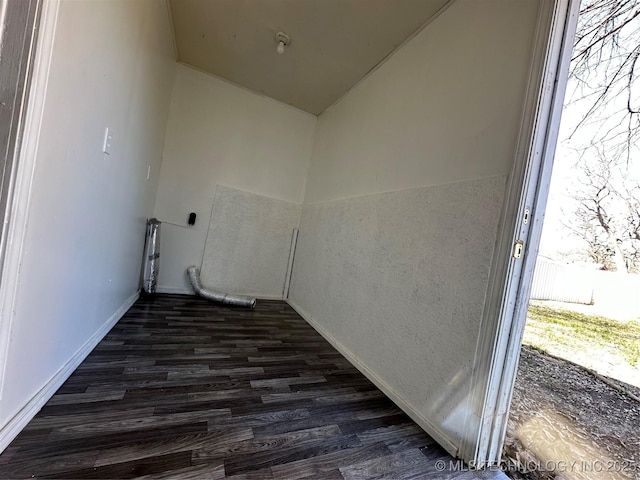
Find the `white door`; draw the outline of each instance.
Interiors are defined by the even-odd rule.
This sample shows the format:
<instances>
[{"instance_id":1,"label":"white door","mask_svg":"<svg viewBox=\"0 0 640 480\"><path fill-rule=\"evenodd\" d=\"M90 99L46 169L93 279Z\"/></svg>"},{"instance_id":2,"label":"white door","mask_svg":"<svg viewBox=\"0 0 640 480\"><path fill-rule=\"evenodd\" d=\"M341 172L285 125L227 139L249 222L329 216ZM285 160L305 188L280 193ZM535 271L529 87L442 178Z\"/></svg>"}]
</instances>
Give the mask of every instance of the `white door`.
<instances>
[{"instance_id":1,"label":"white door","mask_svg":"<svg viewBox=\"0 0 640 480\"><path fill-rule=\"evenodd\" d=\"M472 460L478 467L499 462L507 424L509 406L513 390L533 273L540 239L560 121L579 9L580 0L556 0L547 4L540 20L547 28L539 27L534 56L538 61L532 67L530 78L539 80L530 82L517 153L510 179L507 199L504 210L483 320L478 358L484 358L477 379L487 384L477 390L485 397L479 401L482 406L478 436L469 435L461 457Z\"/></svg>"}]
</instances>

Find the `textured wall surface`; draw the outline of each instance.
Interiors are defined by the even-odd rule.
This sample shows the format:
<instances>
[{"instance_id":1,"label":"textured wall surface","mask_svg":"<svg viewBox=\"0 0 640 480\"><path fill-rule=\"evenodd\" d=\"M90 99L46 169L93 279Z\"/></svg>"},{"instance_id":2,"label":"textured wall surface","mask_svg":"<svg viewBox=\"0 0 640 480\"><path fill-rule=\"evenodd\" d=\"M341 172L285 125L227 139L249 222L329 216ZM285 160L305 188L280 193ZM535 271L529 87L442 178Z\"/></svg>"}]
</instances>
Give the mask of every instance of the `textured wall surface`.
<instances>
[{"instance_id":1,"label":"textured wall surface","mask_svg":"<svg viewBox=\"0 0 640 480\"><path fill-rule=\"evenodd\" d=\"M317 321L369 369L401 395L404 401L436 425L445 425L456 401L466 396L483 306L493 248L505 185L505 177L501 176L446 185L407 190L304 205L289 301L308 316Z\"/></svg>"},{"instance_id":2,"label":"textured wall surface","mask_svg":"<svg viewBox=\"0 0 640 480\"><path fill-rule=\"evenodd\" d=\"M326 336L451 451L476 439L479 431L468 421L479 407L469 376L478 364L476 352L505 188L517 147L540 6L540 0L458 0L319 118L306 191L290 294L291 302Z\"/></svg>"},{"instance_id":3,"label":"textured wall surface","mask_svg":"<svg viewBox=\"0 0 640 480\"><path fill-rule=\"evenodd\" d=\"M290 202L302 203L317 117L276 101L230 84L182 65L177 65L175 83L172 97L154 215L163 222L159 286L160 291L189 292L190 287L184 271L189 265L201 263L216 185L220 184ZM182 228L166 222L172 222L186 227L189 212L198 214L194 227Z\"/></svg>"},{"instance_id":4,"label":"textured wall surface","mask_svg":"<svg viewBox=\"0 0 640 480\"><path fill-rule=\"evenodd\" d=\"M218 185L216 189L215 199L205 249L201 277L204 285L224 292L254 295L260 297L282 297L293 229L297 227L302 209L301 205Z\"/></svg>"}]
</instances>

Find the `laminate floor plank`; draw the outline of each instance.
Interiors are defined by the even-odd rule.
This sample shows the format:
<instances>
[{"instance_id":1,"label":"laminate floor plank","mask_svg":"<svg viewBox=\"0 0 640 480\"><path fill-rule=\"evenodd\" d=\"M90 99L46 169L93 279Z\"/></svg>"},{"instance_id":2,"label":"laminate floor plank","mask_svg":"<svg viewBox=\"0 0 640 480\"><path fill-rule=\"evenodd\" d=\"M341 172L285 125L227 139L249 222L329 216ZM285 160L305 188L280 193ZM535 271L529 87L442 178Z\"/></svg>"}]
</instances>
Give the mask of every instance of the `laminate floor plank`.
<instances>
[{"instance_id":1,"label":"laminate floor plank","mask_svg":"<svg viewBox=\"0 0 640 480\"><path fill-rule=\"evenodd\" d=\"M359 463L363 461L377 458L389 455L391 453L383 443L379 443L371 445L341 450L321 456L312 457L275 466L271 468L273 475L277 478L292 480L301 480L307 478L315 478L322 479L325 475L341 465L345 466Z\"/></svg>"},{"instance_id":2,"label":"laminate floor plank","mask_svg":"<svg viewBox=\"0 0 640 480\"><path fill-rule=\"evenodd\" d=\"M124 414L120 411L106 411L98 413L84 414L75 414L71 413L66 415L46 416L36 416L29 424L27 428L22 432L26 432L32 429L81 426L92 423L101 422L105 422L122 419L125 415L130 418L143 418L153 415L154 411L154 407L145 407L143 408L133 409Z\"/></svg>"},{"instance_id":3,"label":"laminate floor plank","mask_svg":"<svg viewBox=\"0 0 640 480\"><path fill-rule=\"evenodd\" d=\"M168 470L173 470L185 468L191 466L190 452L181 452L177 453L151 457L127 462L120 462L104 466L80 469L53 474L47 474L45 477L55 479L85 479L89 478L110 479L129 479L144 476L151 476L155 478L156 474L165 472Z\"/></svg>"},{"instance_id":4,"label":"laminate floor plank","mask_svg":"<svg viewBox=\"0 0 640 480\"><path fill-rule=\"evenodd\" d=\"M424 441L423 432L415 423L408 421L407 423L399 424L394 424L377 428L374 427L368 430L357 432L357 436L361 440L363 444L371 444L381 442L385 442L388 446L402 440L408 440L415 436L419 440L420 446L424 446ZM341 425L341 431L346 434L344 425Z\"/></svg>"},{"instance_id":5,"label":"laminate floor plank","mask_svg":"<svg viewBox=\"0 0 640 480\"><path fill-rule=\"evenodd\" d=\"M5 449L5 450L1 456L0 454L0 465L5 465L9 463L9 462L15 454L19 449L21 447L14 446L10 446Z\"/></svg>"},{"instance_id":6,"label":"laminate floor plank","mask_svg":"<svg viewBox=\"0 0 640 480\"><path fill-rule=\"evenodd\" d=\"M252 311L217 305L192 296L158 295L138 300L0 456L0 479L40 478L169 479L197 480L201 479L270 480L409 478L506 478L482 472L438 472L434 461L452 458L283 301L260 301Z\"/></svg>"},{"instance_id":7,"label":"laminate floor plank","mask_svg":"<svg viewBox=\"0 0 640 480\"><path fill-rule=\"evenodd\" d=\"M10 466L15 462L47 457L53 460L57 457L78 454L84 454L91 451L100 451L117 447L135 445L141 442L157 439L181 437L187 435L208 433L207 422L196 422L182 425L178 427L169 427L151 428L107 434L101 434L53 440L49 439L44 442L23 446L8 464ZM0 468L0 478L2 478L3 468Z\"/></svg>"},{"instance_id":8,"label":"laminate floor plank","mask_svg":"<svg viewBox=\"0 0 640 480\"><path fill-rule=\"evenodd\" d=\"M342 467L340 470L345 480L357 480L387 478L393 474L396 479L405 478L412 474L417 466L420 474L424 472L428 459L417 449L414 449L377 458L346 467Z\"/></svg>"},{"instance_id":9,"label":"laminate floor plank","mask_svg":"<svg viewBox=\"0 0 640 480\"><path fill-rule=\"evenodd\" d=\"M323 456L334 452L356 447L361 445L361 443L355 434L350 436L335 436L324 439L314 445L308 446L305 445L286 448L278 448L264 452L252 452L248 454L238 455L233 455L224 459L226 474L232 475L288 463L310 458Z\"/></svg>"},{"instance_id":10,"label":"laminate floor plank","mask_svg":"<svg viewBox=\"0 0 640 480\"><path fill-rule=\"evenodd\" d=\"M340 431L338 425L330 425L306 430L301 430L289 433L258 438L253 438L238 442L221 442L214 447L193 449L192 458L196 463L217 458L225 460L237 460L239 456L250 457L253 466L256 460L256 452L267 452L266 458L272 459L271 450L284 450L290 448L298 448L311 445L324 445L326 439L334 439L340 437Z\"/></svg>"},{"instance_id":11,"label":"laminate floor plank","mask_svg":"<svg viewBox=\"0 0 640 480\"><path fill-rule=\"evenodd\" d=\"M227 378L223 377L214 381L210 381L205 383L196 381L191 382L179 379L175 380L145 381L121 381L127 388L124 398L133 398L146 396L151 397L160 395L175 394L188 394L200 392L208 392L221 390L240 389L250 389L250 381L232 381Z\"/></svg>"},{"instance_id":12,"label":"laminate floor plank","mask_svg":"<svg viewBox=\"0 0 640 480\"><path fill-rule=\"evenodd\" d=\"M253 439L253 433L251 428L238 428L181 437L172 437L168 439L137 443L133 445L101 450L93 466L103 466L118 462L138 460L143 458L187 451L191 452L193 458L194 454L201 451L208 452L224 449L232 449L234 445ZM220 457L220 455L211 455L210 458Z\"/></svg>"},{"instance_id":13,"label":"laminate floor plank","mask_svg":"<svg viewBox=\"0 0 640 480\"><path fill-rule=\"evenodd\" d=\"M221 463L219 464L210 464L198 465L161 472L157 472L153 474L135 477L135 480L219 480L225 479L224 465Z\"/></svg>"},{"instance_id":14,"label":"laminate floor plank","mask_svg":"<svg viewBox=\"0 0 640 480\"><path fill-rule=\"evenodd\" d=\"M244 426L253 428L263 426L284 422L289 422L310 417L309 410L302 408L298 408L293 410L281 410L273 412L255 413L244 415L235 415L223 418L217 418L209 422L209 430L215 430L223 427L236 426Z\"/></svg>"},{"instance_id":15,"label":"laminate floor plank","mask_svg":"<svg viewBox=\"0 0 640 480\"><path fill-rule=\"evenodd\" d=\"M14 478L29 478L33 476L38 476L44 469L50 475L66 472L79 469L93 468L99 453L96 449L95 451L77 452L55 456L54 458L46 457L31 458L20 461L15 461L2 470L4 478L10 479Z\"/></svg>"}]
</instances>

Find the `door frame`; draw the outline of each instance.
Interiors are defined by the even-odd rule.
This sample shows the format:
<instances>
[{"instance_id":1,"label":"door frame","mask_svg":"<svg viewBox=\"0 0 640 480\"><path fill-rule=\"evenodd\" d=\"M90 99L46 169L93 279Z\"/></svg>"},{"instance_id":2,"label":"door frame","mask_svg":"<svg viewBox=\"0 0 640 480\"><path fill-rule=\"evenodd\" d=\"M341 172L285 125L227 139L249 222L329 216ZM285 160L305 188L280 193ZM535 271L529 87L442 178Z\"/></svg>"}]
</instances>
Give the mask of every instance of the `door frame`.
<instances>
[{"instance_id":1,"label":"door frame","mask_svg":"<svg viewBox=\"0 0 640 480\"><path fill-rule=\"evenodd\" d=\"M476 366L472 381L477 398L473 405L481 405L478 415L479 428L465 436L460 455L476 469L500 462L519 357L534 269L541 235L570 64L580 5L580 0L554 0L541 5L530 73L516 154L507 189L491 271L476 354ZM514 255L517 242L523 247L520 256ZM471 430L475 422L467 422Z\"/></svg>"},{"instance_id":2,"label":"door frame","mask_svg":"<svg viewBox=\"0 0 640 480\"><path fill-rule=\"evenodd\" d=\"M5 415L2 399L4 395L5 384L4 379L15 307L15 301L20 282L21 261L24 253L24 243L28 222L28 214L32 192L32 182L38 148L52 54L60 0L39 0L39 20L34 26L32 45L30 51L30 82L25 92L26 99L22 116L22 134L16 147L16 161L11 196L7 204L7 214L11 221L5 225L6 231L3 245L5 256L0 272L0 419ZM0 435L0 453L32 417L22 412L6 424Z\"/></svg>"},{"instance_id":3,"label":"door frame","mask_svg":"<svg viewBox=\"0 0 640 480\"><path fill-rule=\"evenodd\" d=\"M2 148L0 155L0 222L1 226L0 241L0 272L3 264L6 248L6 243L11 217L11 204L16 171L18 166L26 112L30 97L29 93L38 31L42 0L0 0L0 66L0 85L5 86L0 91L0 144Z\"/></svg>"}]
</instances>

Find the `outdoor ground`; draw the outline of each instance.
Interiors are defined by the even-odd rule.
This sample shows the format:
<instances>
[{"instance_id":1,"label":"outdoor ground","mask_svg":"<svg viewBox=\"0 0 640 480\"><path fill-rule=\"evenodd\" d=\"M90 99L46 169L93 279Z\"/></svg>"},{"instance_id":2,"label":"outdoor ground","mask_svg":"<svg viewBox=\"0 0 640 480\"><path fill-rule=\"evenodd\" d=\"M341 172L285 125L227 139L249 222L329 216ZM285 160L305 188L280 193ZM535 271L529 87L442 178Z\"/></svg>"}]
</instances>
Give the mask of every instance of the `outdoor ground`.
<instances>
[{"instance_id":1,"label":"outdoor ground","mask_svg":"<svg viewBox=\"0 0 640 480\"><path fill-rule=\"evenodd\" d=\"M504 454L506 465L517 471L507 472L514 479L640 479L640 387L627 383L637 379L640 342L640 323L636 320L612 323L607 318L587 316L534 303L530 311L511 408ZM589 369L539 350L531 344L564 356L591 364ZM622 377L627 373L626 382L610 378L605 372L613 372Z\"/></svg>"},{"instance_id":2,"label":"outdoor ground","mask_svg":"<svg viewBox=\"0 0 640 480\"><path fill-rule=\"evenodd\" d=\"M551 354L584 366L606 376L640 387L640 319L618 319L587 313L596 306L542 301L532 301L529 308L523 343L537 347Z\"/></svg>"}]
</instances>

